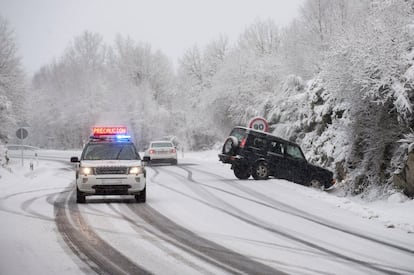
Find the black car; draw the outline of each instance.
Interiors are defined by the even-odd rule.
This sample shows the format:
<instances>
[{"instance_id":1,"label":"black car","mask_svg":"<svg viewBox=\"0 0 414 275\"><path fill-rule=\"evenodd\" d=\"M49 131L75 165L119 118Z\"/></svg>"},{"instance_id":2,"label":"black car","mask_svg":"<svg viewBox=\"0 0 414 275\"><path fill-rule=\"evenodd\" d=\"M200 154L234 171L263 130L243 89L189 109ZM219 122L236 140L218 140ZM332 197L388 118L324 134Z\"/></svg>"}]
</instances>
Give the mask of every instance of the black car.
<instances>
[{"instance_id":1,"label":"black car","mask_svg":"<svg viewBox=\"0 0 414 275\"><path fill-rule=\"evenodd\" d=\"M267 133L243 127L235 127L231 132L223 146L222 153L218 155L221 162L226 163L230 163L236 177L240 179L247 179L251 176L257 180L268 179L269 176L276 178L284 179L308 186L322 186L326 189L331 187L335 182L332 172L323 168L308 163L299 145Z\"/></svg>"}]
</instances>

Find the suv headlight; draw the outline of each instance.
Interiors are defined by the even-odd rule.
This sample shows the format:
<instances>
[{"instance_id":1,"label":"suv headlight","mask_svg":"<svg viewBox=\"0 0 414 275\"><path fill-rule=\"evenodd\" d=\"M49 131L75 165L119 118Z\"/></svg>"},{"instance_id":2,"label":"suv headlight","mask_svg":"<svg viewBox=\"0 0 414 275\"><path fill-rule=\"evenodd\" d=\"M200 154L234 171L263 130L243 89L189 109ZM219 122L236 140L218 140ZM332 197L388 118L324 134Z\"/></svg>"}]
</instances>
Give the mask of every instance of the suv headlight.
<instances>
[{"instance_id":1,"label":"suv headlight","mask_svg":"<svg viewBox=\"0 0 414 275\"><path fill-rule=\"evenodd\" d=\"M134 167L130 167L129 172L129 174L142 174L143 172L143 171L142 167L138 166Z\"/></svg>"},{"instance_id":2,"label":"suv headlight","mask_svg":"<svg viewBox=\"0 0 414 275\"><path fill-rule=\"evenodd\" d=\"M80 167L79 174L85 176L92 175L93 173L93 168L89 167Z\"/></svg>"}]
</instances>

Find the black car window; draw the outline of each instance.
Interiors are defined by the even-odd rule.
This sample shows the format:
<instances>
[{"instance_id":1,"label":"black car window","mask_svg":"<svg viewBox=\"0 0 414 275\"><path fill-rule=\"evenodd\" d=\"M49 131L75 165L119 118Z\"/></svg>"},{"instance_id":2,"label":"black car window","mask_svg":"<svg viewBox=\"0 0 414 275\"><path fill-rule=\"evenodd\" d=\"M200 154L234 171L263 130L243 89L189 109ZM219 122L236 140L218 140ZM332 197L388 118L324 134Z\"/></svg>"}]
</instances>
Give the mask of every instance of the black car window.
<instances>
[{"instance_id":1,"label":"black car window","mask_svg":"<svg viewBox=\"0 0 414 275\"><path fill-rule=\"evenodd\" d=\"M235 128L231 131L230 136L233 136L237 138L239 142L244 138L246 133L246 129L239 128Z\"/></svg>"},{"instance_id":2,"label":"black car window","mask_svg":"<svg viewBox=\"0 0 414 275\"><path fill-rule=\"evenodd\" d=\"M300 159L305 159L299 147L293 145L287 144L286 147L286 154L291 157L293 158Z\"/></svg>"},{"instance_id":3,"label":"black car window","mask_svg":"<svg viewBox=\"0 0 414 275\"><path fill-rule=\"evenodd\" d=\"M259 137L254 137L253 140L252 146L256 148L263 149L267 148L266 147L267 142L266 139Z\"/></svg>"},{"instance_id":4,"label":"black car window","mask_svg":"<svg viewBox=\"0 0 414 275\"><path fill-rule=\"evenodd\" d=\"M269 150L270 152L279 154L283 154L283 147L281 143L276 141L271 141L270 143Z\"/></svg>"}]
</instances>

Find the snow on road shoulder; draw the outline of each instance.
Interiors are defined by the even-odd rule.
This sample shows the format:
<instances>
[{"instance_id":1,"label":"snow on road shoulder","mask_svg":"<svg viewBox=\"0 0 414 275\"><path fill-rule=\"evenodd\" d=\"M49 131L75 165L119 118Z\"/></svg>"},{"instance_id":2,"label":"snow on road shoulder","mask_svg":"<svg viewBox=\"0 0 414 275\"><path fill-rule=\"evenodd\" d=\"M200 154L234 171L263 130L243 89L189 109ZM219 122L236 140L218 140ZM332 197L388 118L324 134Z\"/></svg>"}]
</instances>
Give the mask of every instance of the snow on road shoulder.
<instances>
[{"instance_id":1,"label":"snow on road shoulder","mask_svg":"<svg viewBox=\"0 0 414 275\"><path fill-rule=\"evenodd\" d=\"M0 167L0 217L1 221L0 234L0 274L80 274L81 272L78 266L71 257L57 232L52 203L57 194L65 190L73 179L73 173L68 173L68 165L61 162L40 160L36 163L33 172L29 167L29 163L26 159L22 167L20 159L12 158L10 164L6 167Z\"/></svg>"},{"instance_id":2,"label":"snow on road shoulder","mask_svg":"<svg viewBox=\"0 0 414 275\"><path fill-rule=\"evenodd\" d=\"M307 195L324 201L333 205L338 208L349 211L362 218L379 222L384 226L391 229L394 228L401 230L408 233L414 233L414 206L414 201L401 193L397 192L386 197L377 198L368 200L360 197L361 196L343 196L340 190L329 192L325 192L308 188L302 188L301 191Z\"/></svg>"},{"instance_id":3,"label":"snow on road shoulder","mask_svg":"<svg viewBox=\"0 0 414 275\"><path fill-rule=\"evenodd\" d=\"M293 188L293 191L308 197L324 201L336 207L350 212L362 218L377 221L387 228L394 229L398 229L408 233L414 233L414 201L403 194L398 192L391 194L386 197L365 199L357 196L343 196L341 191L326 192L299 185L293 184L288 188ZM187 153L182 161L189 161L194 160L207 163L210 165L220 167L229 170L229 174L225 174L232 176L233 174L230 169L230 165L225 165L218 161L218 151L212 150L208 151Z\"/></svg>"},{"instance_id":4,"label":"snow on road shoulder","mask_svg":"<svg viewBox=\"0 0 414 275\"><path fill-rule=\"evenodd\" d=\"M375 220L381 223L388 228L396 228L404 231L408 233L414 233L414 201L408 198L404 195L400 193L395 193L385 198L367 201L359 197L333 197L338 208L339 207L353 212L365 219Z\"/></svg>"}]
</instances>

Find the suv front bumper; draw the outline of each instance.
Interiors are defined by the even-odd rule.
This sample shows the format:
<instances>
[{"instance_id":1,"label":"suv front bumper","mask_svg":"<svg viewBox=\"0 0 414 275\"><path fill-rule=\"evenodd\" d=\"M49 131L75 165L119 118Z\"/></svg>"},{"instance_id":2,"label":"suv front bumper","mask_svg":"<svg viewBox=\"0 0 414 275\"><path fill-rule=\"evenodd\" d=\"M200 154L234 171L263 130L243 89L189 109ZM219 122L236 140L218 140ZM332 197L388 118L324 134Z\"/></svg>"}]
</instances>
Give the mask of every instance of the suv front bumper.
<instances>
[{"instance_id":1,"label":"suv front bumper","mask_svg":"<svg viewBox=\"0 0 414 275\"><path fill-rule=\"evenodd\" d=\"M146 184L146 179L143 173L138 175L99 175L79 176L76 182L78 188L81 192L92 195L133 195L138 194L145 188Z\"/></svg>"}]
</instances>

